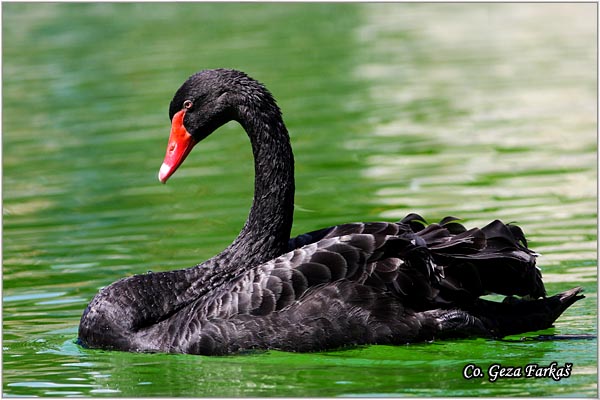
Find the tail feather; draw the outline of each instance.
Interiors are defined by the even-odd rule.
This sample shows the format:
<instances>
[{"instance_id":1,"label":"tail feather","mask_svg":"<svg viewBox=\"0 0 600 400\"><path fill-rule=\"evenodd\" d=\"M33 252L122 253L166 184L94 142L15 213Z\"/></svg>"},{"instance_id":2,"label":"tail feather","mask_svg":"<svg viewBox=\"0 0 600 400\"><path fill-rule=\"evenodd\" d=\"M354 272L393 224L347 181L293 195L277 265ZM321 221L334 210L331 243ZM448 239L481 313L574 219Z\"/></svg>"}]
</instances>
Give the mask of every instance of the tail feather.
<instances>
[{"instance_id":1,"label":"tail feather","mask_svg":"<svg viewBox=\"0 0 600 400\"><path fill-rule=\"evenodd\" d=\"M483 300L478 300L474 306L463 309L435 310L420 313L419 317L432 325L437 327L435 335L439 338L452 338L478 336L500 338L510 335L541 330L549 328L562 313L575 302L583 298L581 287L577 287L548 298L530 301L511 299L501 303Z\"/></svg>"},{"instance_id":2,"label":"tail feather","mask_svg":"<svg viewBox=\"0 0 600 400\"><path fill-rule=\"evenodd\" d=\"M502 303L493 302L480 299L475 304L472 314L481 320L488 330L496 337L502 337L508 335L545 329L549 328L567 308L577 301L584 298L581 286L571 289L547 298L535 300L521 300L514 298L508 298Z\"/></svg>"}]
</instances>

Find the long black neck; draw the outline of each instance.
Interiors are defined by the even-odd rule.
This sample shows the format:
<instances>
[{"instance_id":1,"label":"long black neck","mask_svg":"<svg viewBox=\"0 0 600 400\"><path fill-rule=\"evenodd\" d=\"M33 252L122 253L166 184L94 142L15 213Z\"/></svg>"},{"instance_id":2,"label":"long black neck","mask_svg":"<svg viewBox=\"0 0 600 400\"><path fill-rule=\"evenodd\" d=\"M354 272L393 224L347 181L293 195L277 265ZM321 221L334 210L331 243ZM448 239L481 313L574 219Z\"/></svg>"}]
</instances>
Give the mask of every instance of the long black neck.
<instances>
[{"instance_id":1,"label":"long black neck","mask_svg":"<svg viewBox=\"0 0 600 400\"><path fill-rule=\"evenodd\" d=\"M210 268L224 280L240 272L276 257L287 251L293 219L294 197L294 160L288 133L281 116L281 112L268 92L260 93L259 102L242 102L237 108L235 118L247 132L252 145L255 168L254 198L248 218L238 237L222 252L201 265Z\"/></svg>"},{"instance_id":2,"label":"long black neck","mask_svg":"<svg viewBox=\"0 0 600 400\"><path fill-rule=\"evenodd\" d=\"M295 187L294 180L294 160L288 133L277 107L274 103L267 107L256 108L244 106L240 107L238 121L246 131L251 141L254 159L255 171L254 198L248 218L242 230L236 239L225 251L235 253L236 263L243 264L248 260L254 263L262 263L280 255L287 250L293 220L294 196Z\"/></svg>"}]
</instances>

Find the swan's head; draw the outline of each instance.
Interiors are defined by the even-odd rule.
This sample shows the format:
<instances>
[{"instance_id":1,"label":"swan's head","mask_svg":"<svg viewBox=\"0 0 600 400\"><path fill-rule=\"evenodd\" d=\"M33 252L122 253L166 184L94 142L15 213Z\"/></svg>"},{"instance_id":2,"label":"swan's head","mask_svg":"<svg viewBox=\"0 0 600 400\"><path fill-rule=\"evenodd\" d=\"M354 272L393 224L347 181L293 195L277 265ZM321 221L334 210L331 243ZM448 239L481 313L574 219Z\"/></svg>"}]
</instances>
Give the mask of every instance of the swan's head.
<instances>
[{"instance_id":1,"label":"swan's head","mask_svg":"<svg viewBox=\"0 0 600 400\"><path fill-rule=\"evenodd\" d=\"M222 69L202 71L193 75L185 81L175 94L170 104L169 115L172 123L170 135L165 158L158 175L159 180L164 184L183 162L194 146L224 124L238 118L240 106L246 106L256 94L268 93L261 84L239 71Z\"/></svg>"}]
</instances>

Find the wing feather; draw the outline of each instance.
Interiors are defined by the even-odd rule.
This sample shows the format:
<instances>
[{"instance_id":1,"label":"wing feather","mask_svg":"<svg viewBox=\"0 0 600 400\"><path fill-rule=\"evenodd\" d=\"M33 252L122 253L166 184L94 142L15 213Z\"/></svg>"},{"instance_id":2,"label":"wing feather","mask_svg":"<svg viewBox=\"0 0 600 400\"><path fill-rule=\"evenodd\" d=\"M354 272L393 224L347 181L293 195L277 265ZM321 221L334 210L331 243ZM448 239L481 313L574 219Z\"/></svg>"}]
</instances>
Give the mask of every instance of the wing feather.
<instances>
[{"instance_id":1,"label":"wing feather","mask_svg":"<svg viewBox=\"0 0 600 400\"><path fill-rule=\"evenodd\" d=\"M273 260L242 273L229 283L229 290L220 291L222 297L208 301L203 311L206 317L228 317L235 314L267 315L290 306L298 301L310 291L329 283L342 280L353 281L402 299L403 303L417 309L425 307L433 302L446 304L457 299L479 296L487 291L524 293L528 291L538 295L544 291L540 273L531 272L535 265L533 253L526 248L526 242L520 228L495 221L481 229L466 229L452 217L446 217L438 224L427 224L419 215L413 214L398 223L379 222L345 224L308 233L290 240L290 244L301 245ZM516 289L507 288L513 279L517 279ZM234 291L236 295L226 295Z\"/></svg>"}]
</instances>

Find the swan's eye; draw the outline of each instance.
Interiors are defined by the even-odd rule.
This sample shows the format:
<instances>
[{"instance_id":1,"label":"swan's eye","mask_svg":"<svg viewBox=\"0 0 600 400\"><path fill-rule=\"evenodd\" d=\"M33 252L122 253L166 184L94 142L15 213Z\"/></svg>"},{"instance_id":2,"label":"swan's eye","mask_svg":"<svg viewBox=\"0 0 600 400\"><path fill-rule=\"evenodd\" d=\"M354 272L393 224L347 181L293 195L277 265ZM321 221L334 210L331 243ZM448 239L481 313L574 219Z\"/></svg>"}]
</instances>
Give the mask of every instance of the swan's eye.
<instances>
[{"instance_id":1,"label":"swan's eye","mask_svg":"<svg viewBox=\"0 0 600 400\"><path fill-rule=\"evenodd\" d=\"M183 104L183 106L185 109L189 109L191 108L193 104L191 100L185 100Z\"/></svg>"}]
</instances>

